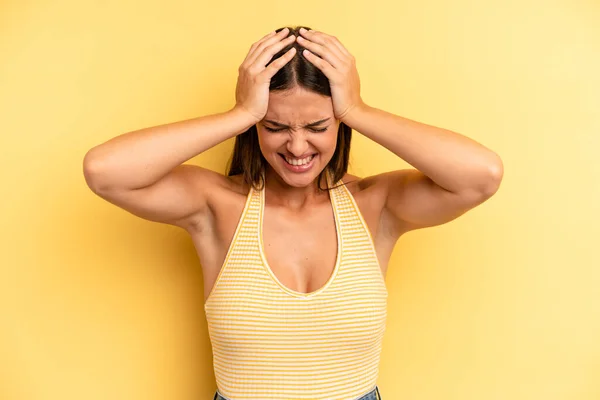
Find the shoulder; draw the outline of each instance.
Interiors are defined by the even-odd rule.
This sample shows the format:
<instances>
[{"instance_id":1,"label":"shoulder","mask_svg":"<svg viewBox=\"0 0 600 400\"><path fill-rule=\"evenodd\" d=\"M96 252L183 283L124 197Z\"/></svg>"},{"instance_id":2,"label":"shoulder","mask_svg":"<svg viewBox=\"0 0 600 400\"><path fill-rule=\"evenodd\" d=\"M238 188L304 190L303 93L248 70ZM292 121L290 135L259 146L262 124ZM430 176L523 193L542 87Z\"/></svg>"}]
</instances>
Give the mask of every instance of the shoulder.
<instances>
[{"instance_id":1,"label":"shoulder","mask_svg":"<svg viewBox=\"0 0 600 400\"><path fill-rule=\"evenodd\" d=\"M250 187L243 179L243 174L238 174L236 175L229 176L225 175L221 175L222 179L221 188L224 192L224 193L245 196L249 195Z\"/></svg>"},{"instance_id":2,"label":"shoulder","mask_svg":"<svg viewBox=\"0 0 600 400\"><path fill-rule=\"evenodd\" d=\"M183 164L177 167L185 180L192 186L197 193L204 193L209 200L231 193L248 194L249 188L244 183L242 175L228 176L210 169L191 164Z\"/></svg>"},{"instance_id":3,"label":"shoulder","mask_svg":"<svg viewBox=\"0 0 600 400\"><path fill-rule=\"evenodd\" d=\"M365 177L360 177L350 174L346 174L342 180L354 199L359 209L363 215L372 232L376 232L376 238L381 238L394 241L405 231L405 227L386 210L386 204L389 191L389 186L391 177L394 173L387 172Z\"/></svg>"},{"instance_id":4,"label":"shoulder","mask_svg":"<svg viewBox=\"0 0 600 400\"><path fill-rule=\"evenodd\" d=\"M378 175L365 177L361 177L349 174L346 174L342 179L342 181L354 199L362 213L378 219L385 205L387 193L386 187L382 182L382 178Z\"/></svg>"},{"instance_id":5,"label":"shoulder","mask_svg":"<svg viewBox=\"0 0 600 400\"><path fill-rule=\"evenodd\" d=\"M383 175L376 175L365 177L361 177L346 173L342 180L342 181L346 187L354 197L365 198L378 204L382 201L385 201L386 192L385 179Z\"/></svg>"},{"instance_id":6,"label":"shoulder","mask_svg":"<svg viewBox=\"0 0 600 400\"><path fill-rule=\"evenodd\" d=\"M222 214L222 208L226 209L237 204L239 202L244 202L249 192L250 188L244 181L242 175L228 176L218 172L191 164L185 164L186 174L186 178L190 181L194 191L197 195L205 198L206 204L206 210L191 216L185 225L196 231L205 229L210 224L214 223L216 217Z\"/></svg>"}]
</instances>

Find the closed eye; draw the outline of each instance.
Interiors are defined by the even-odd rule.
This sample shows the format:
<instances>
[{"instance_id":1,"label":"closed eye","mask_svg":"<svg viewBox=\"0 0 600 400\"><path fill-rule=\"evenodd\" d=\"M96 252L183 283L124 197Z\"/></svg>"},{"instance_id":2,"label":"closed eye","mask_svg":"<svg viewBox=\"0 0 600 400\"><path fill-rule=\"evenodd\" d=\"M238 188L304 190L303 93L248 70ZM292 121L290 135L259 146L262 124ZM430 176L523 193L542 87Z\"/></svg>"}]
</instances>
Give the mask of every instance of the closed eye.
<instances>
[{"instance_id":1,"label":"closed eye","mask_svg":"<svg viewBox=\"0 0 600 400\"><path fill-rule=\"evenodd\" d=\"M267 131L272 132L279 132L284 130L288 128L275 129L264 126L266 127L264 127ZM326 127L321 129L315 128L310 128L308 129L314 132L325 132L328 128Z\"/></svg>"}]
</instances>

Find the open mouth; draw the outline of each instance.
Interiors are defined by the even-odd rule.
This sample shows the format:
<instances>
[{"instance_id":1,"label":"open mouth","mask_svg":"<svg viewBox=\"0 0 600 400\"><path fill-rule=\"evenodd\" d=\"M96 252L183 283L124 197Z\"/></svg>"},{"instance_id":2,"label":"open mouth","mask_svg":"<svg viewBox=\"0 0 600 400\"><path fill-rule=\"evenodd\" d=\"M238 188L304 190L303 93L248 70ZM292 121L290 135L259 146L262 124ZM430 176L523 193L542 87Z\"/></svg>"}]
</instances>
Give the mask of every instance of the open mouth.
<instances>
[{"instance_id":1,"label":"open mouth","mask_svg":"<svg viewBox=\"0 0 600 400\"><path fill-rule=\"evenodd\" d=\"M317 154L318 153L315 153L309 156L302 159L289 158L280 153L278 153L281 157L288 165L295 166L304 166L310 164L311 162Z\"/></svg>"},{"instance_id":2,"label":"open mouth","mask_svg":"<svg viewBox=\"0 0 600 400\"><path fill-rule=\"evenodd\" d=\"M280 153L279 154L285 167L289 170L293 172L304 172L309 170L313 165L318 155L318 153L313 154L300 160L296 159L291 159L287 157Z\"/></svg>"}]
</instances>

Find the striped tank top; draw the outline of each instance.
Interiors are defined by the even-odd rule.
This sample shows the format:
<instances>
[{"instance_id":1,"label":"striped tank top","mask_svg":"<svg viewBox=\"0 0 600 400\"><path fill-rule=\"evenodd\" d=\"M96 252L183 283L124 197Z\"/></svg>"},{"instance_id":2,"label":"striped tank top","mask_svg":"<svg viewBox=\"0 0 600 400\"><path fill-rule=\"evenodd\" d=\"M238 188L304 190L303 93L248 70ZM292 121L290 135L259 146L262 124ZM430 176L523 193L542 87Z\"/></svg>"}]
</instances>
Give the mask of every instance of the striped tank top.
<instances>
[{"instance_id":1,"label":"striped tank top","mask_svg":"<svg viewBox=\"0 0 600 400\"><path fill-rule=\"evenodd\" d=\"M213 364L218 393L229 400L258 399L314 399L343 400L356 399L376 388L382 343L386 325L388 293L376 254L372 237L351 193L340 180L330 191L330 200L333 208L337 235L338 251L334 271L324 286L310 293L297 292L283 285L270 269L266 261L262 240L262 226L265 202L264 188L258 191L251 188L224 262L214 285L204 305L213 355ZM331 175L327 174L327 182L331 188Z\"/></svg>"}]
</instances>

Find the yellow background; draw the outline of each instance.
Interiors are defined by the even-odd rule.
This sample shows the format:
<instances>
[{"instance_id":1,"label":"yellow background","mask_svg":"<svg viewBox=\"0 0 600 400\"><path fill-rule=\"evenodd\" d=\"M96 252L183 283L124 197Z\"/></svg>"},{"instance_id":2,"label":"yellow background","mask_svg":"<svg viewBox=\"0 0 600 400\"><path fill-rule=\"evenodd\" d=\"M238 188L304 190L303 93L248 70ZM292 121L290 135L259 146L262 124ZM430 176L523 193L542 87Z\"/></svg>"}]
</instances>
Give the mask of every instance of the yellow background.
<instances>
[{"instance_id":1,"label":"yellow background","mask_svg":"<svg viewBox=\"0 0 600 400\"><path fill-rule=\"evenodd\" d=\"M398 241L387 275L389 316L378 382L383 399L430 400L591 400L600 398L600 266L598 254L600 195L600 4L593 1L546 0L474 1L236 1L4 1L0 3L0 95L2 167L0 281L0 398L10 400L211 399L216 389L203 303L202 273L190 239L182 229L142 220L98 198L85 185L81 163L87 149L124 132L228 110L233 105L237 69L251 44L269 31L285 25L305 25L337 36L356 58L365 103L402 116L460 132L499 153L506 168L501 188L494 197L450 224L409 233ZM409 166L387 150L357 133L353 145L351 173L365 176ZM189 161L223 172L233 144L232 139Z\"/></svg>"}]
</instances>

